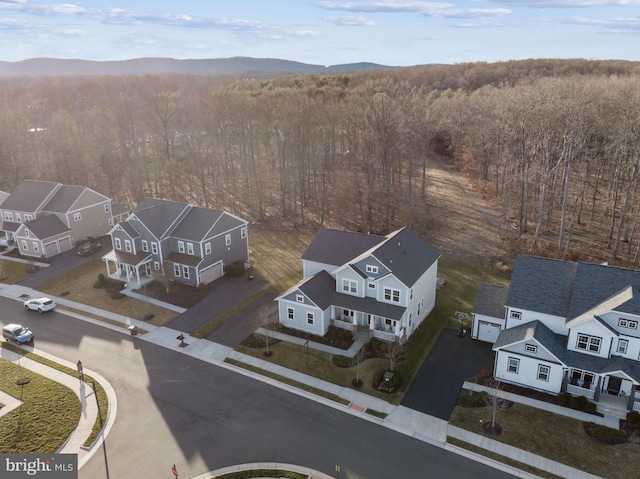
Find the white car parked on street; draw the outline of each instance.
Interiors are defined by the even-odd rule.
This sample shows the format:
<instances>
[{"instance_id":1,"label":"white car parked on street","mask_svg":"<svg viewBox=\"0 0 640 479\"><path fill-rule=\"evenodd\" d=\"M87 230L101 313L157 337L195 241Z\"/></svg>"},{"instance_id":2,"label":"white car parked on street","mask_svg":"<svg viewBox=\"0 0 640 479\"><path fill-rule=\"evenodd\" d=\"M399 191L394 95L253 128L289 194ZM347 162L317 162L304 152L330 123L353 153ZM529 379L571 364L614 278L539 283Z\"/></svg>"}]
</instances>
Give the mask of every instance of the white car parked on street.
<instances>
[{"instance_id":1,"label":"white car parked on street","mask_svg":"<svg viewBox=\"0 0 640 479\"><path fill-rule=\"evenodd\" d=\"M44 297L42 298L38 298L26 300L24 303L25 310L30 310L37 311L40 313L47 311L52 310L56 308L56 304L53 300L49 298Z\"/></svg>"}]
</instances>

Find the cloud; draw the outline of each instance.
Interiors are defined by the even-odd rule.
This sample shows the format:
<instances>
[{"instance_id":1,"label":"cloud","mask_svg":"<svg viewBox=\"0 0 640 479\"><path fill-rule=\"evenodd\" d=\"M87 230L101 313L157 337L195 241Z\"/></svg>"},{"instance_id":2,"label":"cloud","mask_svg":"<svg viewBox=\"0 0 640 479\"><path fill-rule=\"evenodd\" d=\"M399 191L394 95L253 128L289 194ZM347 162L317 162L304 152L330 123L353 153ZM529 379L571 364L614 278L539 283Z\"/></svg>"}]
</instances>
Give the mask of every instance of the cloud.
<instances>
[{"instance_id":1,"label":"cloud","mask_svg":"<svg viewBox=\"0 0 640 479\"><path fill-rule=\"evenodd\" d=\"M581 8L600 7L623 6L627 6L640 5L640 0L493 0L494 2L516 7L535 8Z\"/></svg>"},{"instance_id":2,"label":"cloud","mask_svg":"<svg viewBox=\"0 0 640 479\"><path fill-rule=\"evenodd\" d=\"M640 17L632 18L598 18L574 17L563 20L564 22L576 25L591 26L597 26L612 32L640 33Z\"/></svg>"},{"instance_id":3,"label":"cloud","mask_svg":"<svg viewBox=\"0 0 640 479\"><path fill-rule=\"evenodd\" d=\"M335 16L328 17L324 17L324 21L325 20L336 25L343 26L374 26L375 22L372 21L361 15L357 15L355 16L341 16L333 17Z\"/></svg>"},{"instance_id":4,"label":"cloud","mask_svg":"<svg viewBox=\"0 0 640 479\"><path fill-rule=\"evenodd\" d=\"M503 8L479 9L480 8L468 9L455 8L452 3L434 2L430 2L415 0L388 0L357 2L340 2L328 0L321 0L316 2L317 6L323 9L330 10L350 12L377 13L414 13L429 17L450 18L470 18L493 17L511 14L511 10Z\"/></svg>"}]
</instances>

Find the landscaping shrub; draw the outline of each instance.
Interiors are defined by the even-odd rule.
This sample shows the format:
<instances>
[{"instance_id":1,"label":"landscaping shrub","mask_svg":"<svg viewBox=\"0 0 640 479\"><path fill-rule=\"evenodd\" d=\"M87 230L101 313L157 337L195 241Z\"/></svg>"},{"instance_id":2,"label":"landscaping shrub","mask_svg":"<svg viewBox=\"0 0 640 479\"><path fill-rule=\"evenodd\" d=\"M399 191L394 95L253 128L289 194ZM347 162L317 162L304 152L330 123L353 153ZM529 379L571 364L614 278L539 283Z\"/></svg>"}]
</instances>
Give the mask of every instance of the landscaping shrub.
<instances>
[{"instance_id":1,"label":"landscaping shrub","mask_svg":"<svg viewBox=\"0 0 640 479\"><path fill-rule=\"evenodd\" d=\"M628 413L627 418L627 422L636 427L640 427L640 413L636 411L633 411Z\"/></svg>"},{"instance_id":2,"label":"landscaping shrub","mask_svg":"<svg viewBox=\"0 0 640 479\"><path fill-rule=\"evenodd\" d=\"M463 407L476 408L483 407L487 405L486 399L487 393L483 391L479 393L475 392L469 395L465 394L461 395L458 399L457 404Z\"/></svg>"},{"instance_id":3,"label":"landscaping shrub","mask_svg":"<svg viewBox=\"0 0 640 479\"><path fill-rule=\"evenodd\" d=\"M333 355L332 360L333 364L338 367L341 368L348 368L352 366L353 366L353 358L348 357L343 355Z\"/></svg>"},{"instance_id":4,"label":"landscaping shrub","mask_svg":"<svg viewBox=\"0 0 640 479\"><path fill-rule=\"evenodd\" d=\"M556 397L556 403L561 406L568 406L571 399L571 395L569 393L565 392L560 392Z\"/></svg>"},{"instance_id":5,"label":"landscaping shrub","mask_svg":"<svg viewBox=\"0 0 640 479\"><path fill-rule=\"evenodd\" d=\"M602 443L612 445L621 444L628 441L624 432L615 429L589 422L590 423L584 423L584 429L587 435Z\"/></svg>"},{"instance_id":6,"label":"landscaping shrub","mask_svg":"<svg viewBox=\"0 0 640 479\"><path fill-rule=\"evenodd\" d=\"M584 396L580 396L576 398L576 404L578 409L584 410L588 402L588 399Z\"/></svg>"},{"instance_id":7,"label":"landscaping shrub","mask_svg":"<svg viewBox=\"0 0 640 479\"><path fill-rule=\"evenodd\" d=\"M244 275L245 271L245 265L244 261L239 260L225 267L225 274L226 274L232 277L240 277Z\"/></svg>"},{"instance_id":8,"label":"landscaping shrub","mask_svg":"<svg viewBox=\"0 0 640 479\"><path fill-rule=\"evenodd\" d=\"M244 346L252 348L257 348L257 349L266 347L265 339L261 336L253 333L243 340L241 344Z\"/></svg>"},{"instance_id":9,"label":"landscaping shrub","mask_svg":"<svg viewBox=\"0 0 640 479\"><path fill-rule=\"evenodd\" d=\"M97 289L106 287L106 278L104 274L100 273L99 275L98 273L98 278L95 283L94 281L93 288Z\"/></svg>"}]
</instances>

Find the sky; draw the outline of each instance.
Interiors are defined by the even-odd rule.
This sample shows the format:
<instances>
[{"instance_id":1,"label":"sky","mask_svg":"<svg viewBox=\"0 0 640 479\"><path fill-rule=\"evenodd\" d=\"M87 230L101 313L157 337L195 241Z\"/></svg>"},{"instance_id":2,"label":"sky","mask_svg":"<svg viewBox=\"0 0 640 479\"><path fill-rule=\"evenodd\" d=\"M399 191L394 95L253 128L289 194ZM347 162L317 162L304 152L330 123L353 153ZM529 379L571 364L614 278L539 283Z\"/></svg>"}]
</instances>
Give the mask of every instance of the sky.
<instances>
[{"instance_id":1,"label":"sky","mask_svg":"<svg viewBox=\"0 0 640 479\"><path fill-rule=\"evenodd\" d=\"M0 2L0 60L13 62L33 58L68 58L104 61L149 57L191 59L236 57L275 58L326 66L346 63L369 62L393 66L406 66L436 63L494 62L534 58L567 58L640 60L640 0L456 0L452 1L382 0L98 0L71 3L15 0Z\"/></svg>"}]
</instances>

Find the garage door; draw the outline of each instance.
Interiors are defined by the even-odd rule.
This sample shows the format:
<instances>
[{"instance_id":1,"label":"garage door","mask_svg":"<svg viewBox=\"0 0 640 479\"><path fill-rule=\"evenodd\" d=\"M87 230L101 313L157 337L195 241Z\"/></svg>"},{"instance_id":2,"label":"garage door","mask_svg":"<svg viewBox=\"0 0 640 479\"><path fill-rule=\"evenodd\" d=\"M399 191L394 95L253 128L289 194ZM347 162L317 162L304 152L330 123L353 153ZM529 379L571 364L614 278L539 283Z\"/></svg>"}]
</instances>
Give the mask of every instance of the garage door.
<instances>
[{"instance_id":1,"label":"garage door","mask_svg":"<svg viewBox=\"0 0 640 479\"><path fill-rule=\"evenodd\" d=\"M59 251L62 252L72 249L72 245L71 238L69 237L64 237L66 238L61 238L59 241Z\"/></svg>"},{"instance_id":2,"label":"garage door","mask_svg":"<svg viewBox=\"0 0 640 479\"><path fill-rule=\"evenodd\" d=\"M484 341L494 343L499 335L500 329L500 325L484 321L480 321L478 327L478 339Z\"/></svg>"},{"instance_id":3,"label":"garage door","mask_svg":"<svg viewBox=\"0 0 640 479\"><path fill-rule=\"evenodd\" d=\"M51 257L57 255L59 251L58 250L58 246L57 242L53 242L44 245L45 251L45 256L47 257Z\"/></svg>"},{"instance_id":4,"label":"garage door","mask_svg":"<svg viewBox=\"0 0 640 479\"><path fill-rule=\"evenodd\" d=\"M200 272L200 284L207 284L219 278L223 275L223 265L221 261L205 269Z\"/></svg>"}]
</instances>

